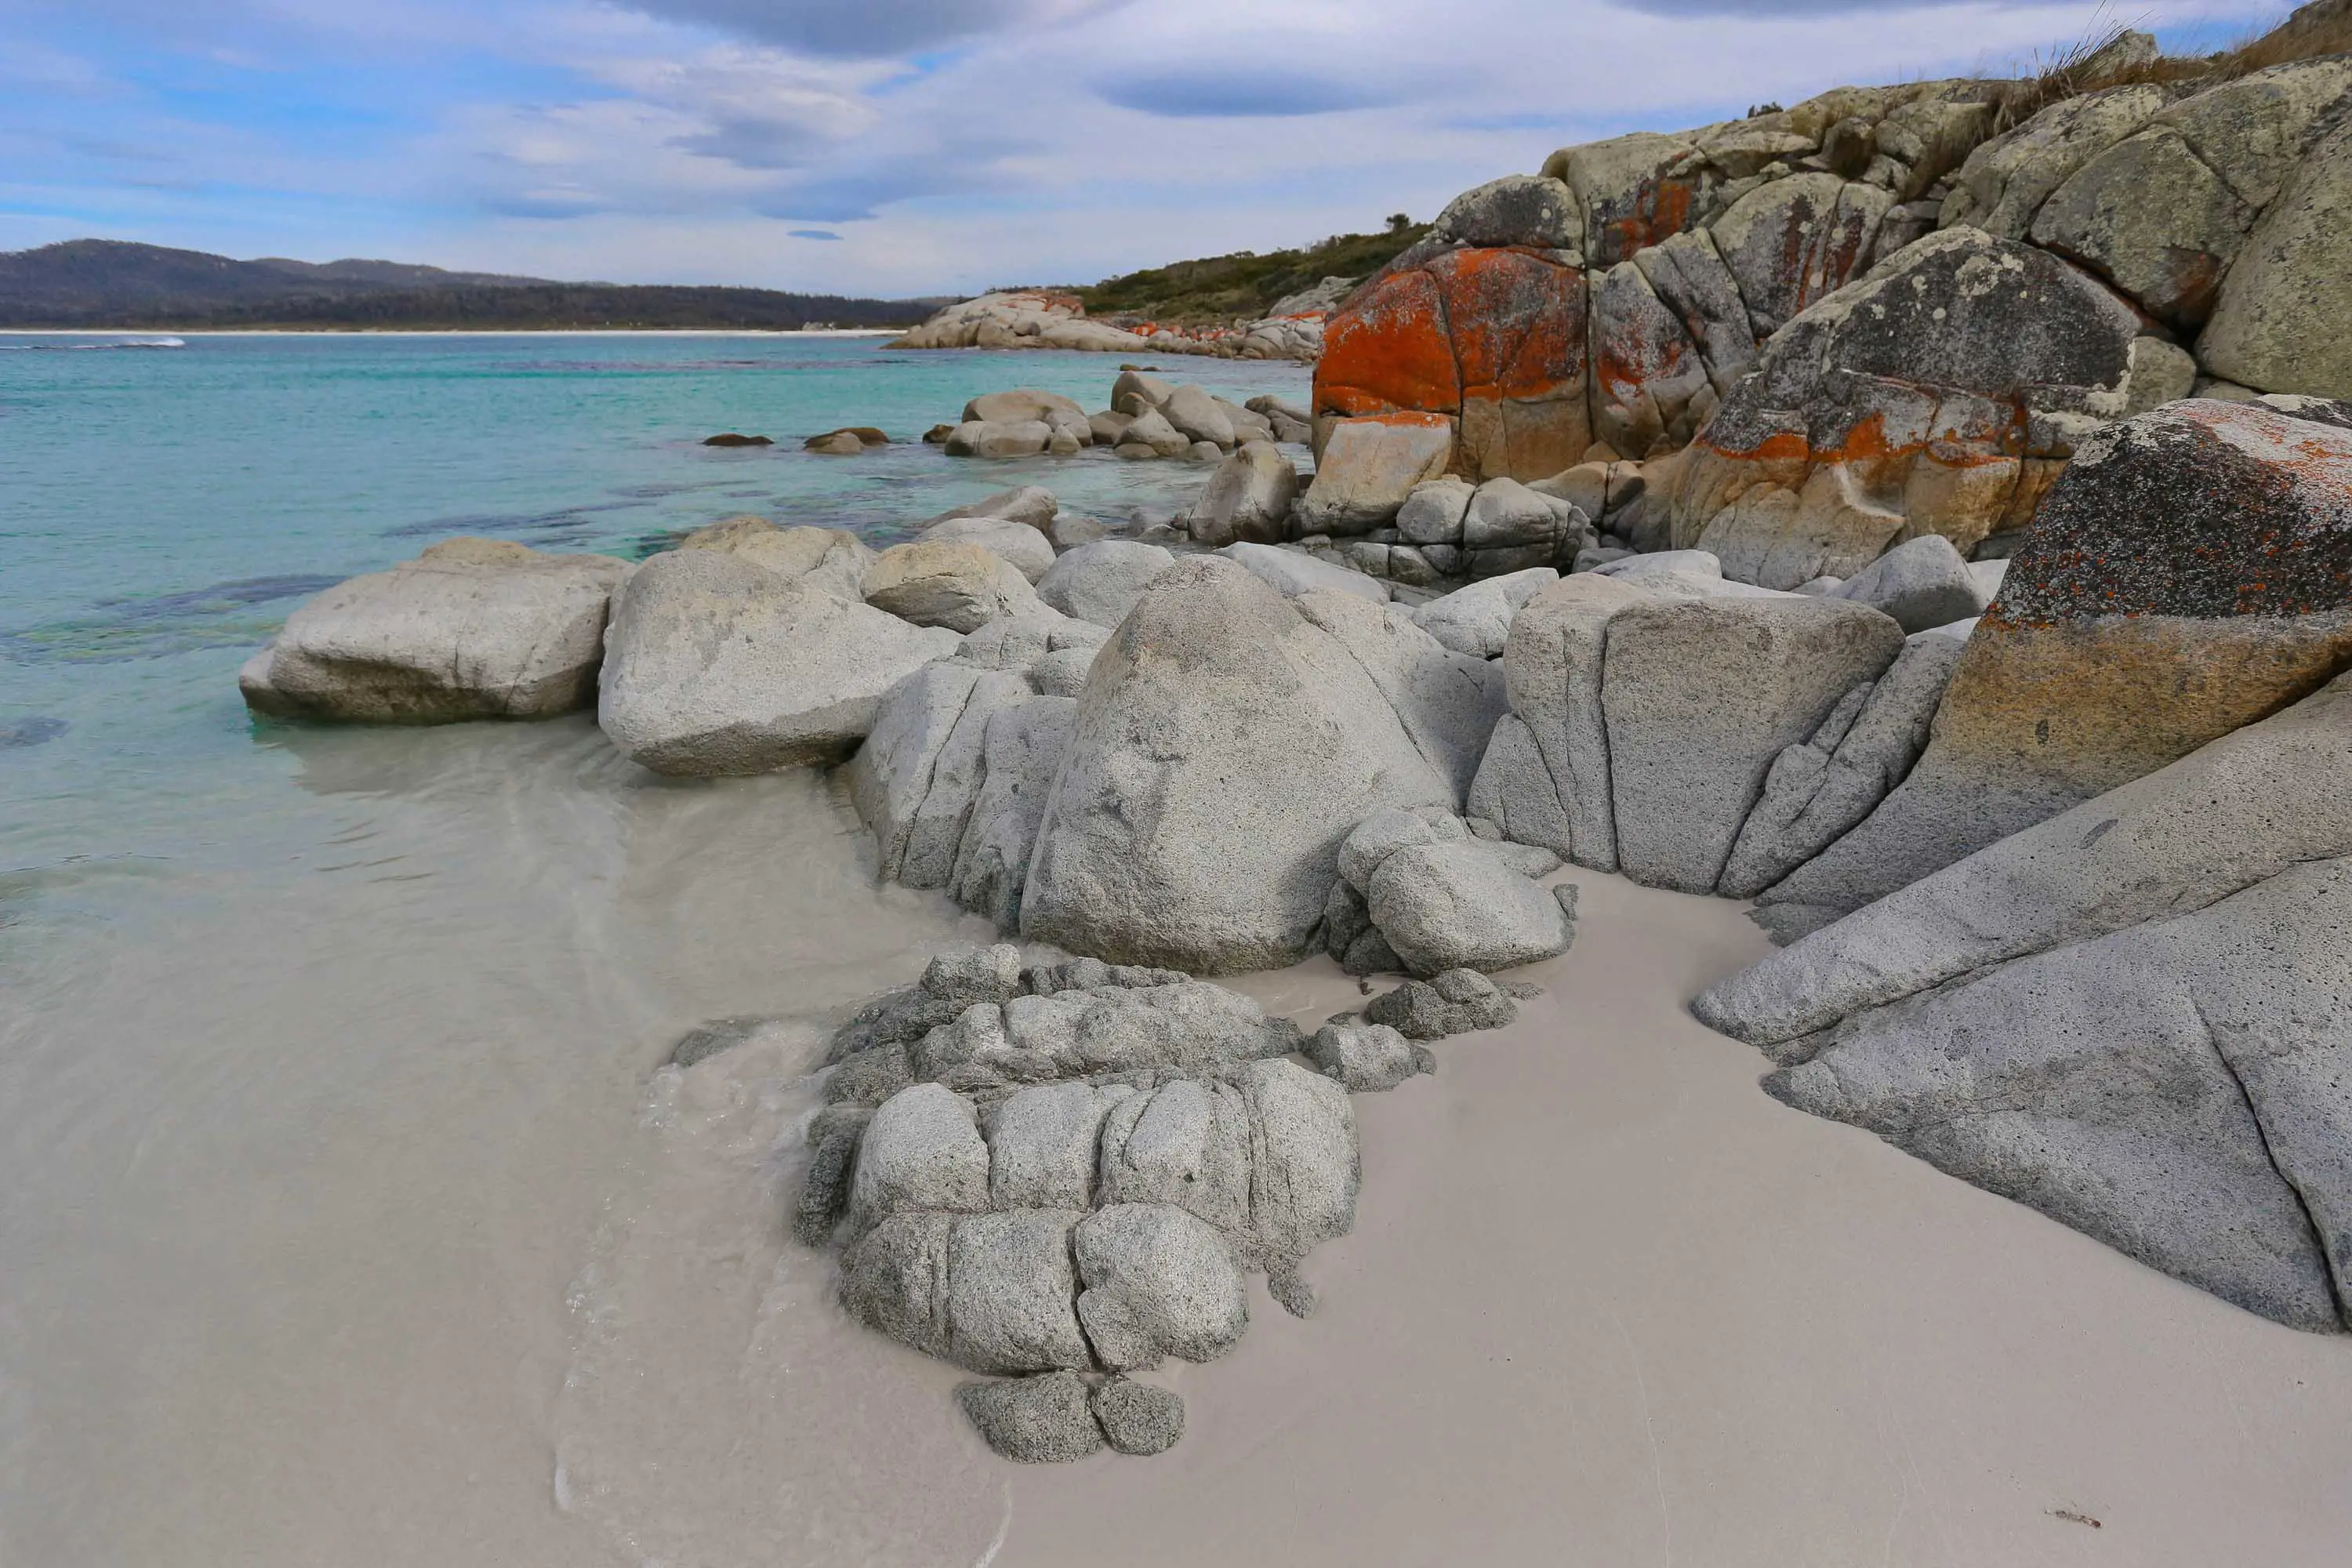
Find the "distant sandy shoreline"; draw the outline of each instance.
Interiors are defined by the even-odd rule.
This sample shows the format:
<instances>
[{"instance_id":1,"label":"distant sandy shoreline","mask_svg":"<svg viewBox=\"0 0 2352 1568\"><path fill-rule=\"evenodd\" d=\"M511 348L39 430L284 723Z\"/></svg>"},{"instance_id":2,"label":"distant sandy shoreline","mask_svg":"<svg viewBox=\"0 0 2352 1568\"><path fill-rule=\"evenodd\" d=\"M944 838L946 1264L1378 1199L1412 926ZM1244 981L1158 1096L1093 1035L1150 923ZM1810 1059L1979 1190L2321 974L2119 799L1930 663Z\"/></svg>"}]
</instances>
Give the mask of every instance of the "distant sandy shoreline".
<instances>
[{"instance_id":1,"label":"distant sandy shoreline","mask_svg":"<svg viewBox=\"0 0 2352 1568\"><path fill-rule=\"evenodd\" d=\"M902 336L907 329L612 329L570 328L477 330L461 329L415 329L311 328L278 329L123 328L58 329L0 327L0 337L174 338L266 336L356 336L398 338L454 337L541 337L562 336L717 338L748 337L799 339Z\"/></svg>"}]
</instances>

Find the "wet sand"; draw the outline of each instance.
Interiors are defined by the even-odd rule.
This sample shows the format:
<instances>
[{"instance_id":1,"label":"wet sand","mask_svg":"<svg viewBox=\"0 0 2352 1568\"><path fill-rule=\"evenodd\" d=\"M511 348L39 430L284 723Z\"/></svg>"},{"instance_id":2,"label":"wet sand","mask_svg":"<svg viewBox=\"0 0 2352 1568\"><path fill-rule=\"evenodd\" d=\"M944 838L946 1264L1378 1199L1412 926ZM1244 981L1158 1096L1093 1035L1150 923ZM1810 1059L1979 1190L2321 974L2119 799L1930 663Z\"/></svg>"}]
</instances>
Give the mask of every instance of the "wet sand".
<instances>
[{"instance_id":1,"label":"wet sand","mask_svg":"<svg viewBox=\"0 0 2352 1568\"><path fill-rule=\"evenodd\" d=\"M1737 908L1585 875L1576 949L1527 974L1550 988L1511 1029L1440 1042L1440 1075L1357 1100L1366 1173L1357 1230L1307 1261L1322 1310L1302 1323L1254 1287L1252 1331L1231 1357L1165 1375L1187 1398L1188 1435L1171 1455L1029 1470L989 1456L948 1398L961 1374L849 1326L830 1302L831 1259L784 1239L818 1030L789 1028L684 1073L656 1068L679 1031L709 1016L832 1010L912 975L930 950L988 934L931 896L869 885L866 845L836 791L804 774L690 787L652 783L572 724L300 739L271 865L162 868L32 905L0 968L0 1562L53 1564L1079 1564L2335 1563L2352 1535L2352 1344L2276 1328L1755 1089L1761 1059L1692 1022L1682 999L1766 949ZM1236 984L1310 1024L1358 993L1322 962Z\"/></svg>"}]
</instances>

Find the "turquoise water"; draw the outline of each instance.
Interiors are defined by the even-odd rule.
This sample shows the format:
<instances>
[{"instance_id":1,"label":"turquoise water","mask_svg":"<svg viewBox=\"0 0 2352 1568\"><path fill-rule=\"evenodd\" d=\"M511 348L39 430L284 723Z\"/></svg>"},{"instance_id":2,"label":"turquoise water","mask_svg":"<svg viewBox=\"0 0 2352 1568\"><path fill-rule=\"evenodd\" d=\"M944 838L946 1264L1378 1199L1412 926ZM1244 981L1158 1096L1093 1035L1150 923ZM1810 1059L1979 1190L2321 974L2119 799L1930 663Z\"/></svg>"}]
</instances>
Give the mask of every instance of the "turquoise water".
<instances>
[{"instance_id":1,"label":"turquoise water","mask_svg":"<svg viewBox=\"0 0 2352 1568\"><path fill-rule=\"evenodd\" d=\"M1203 474L1190 464L1123 464L1105 453L994 464L949 458L916 439L981 392L1032 384L1104 407L1118 363L1100 354L888 352L878 339L762 335L189 336L177 347L94 347L125 339L0 336L0 873L86 857L181 853L249 825L273 767L273 727L248 722L234 691L234 669L302 597L334 580L408 557L436 538L464 532L640 557L685 530L740 512L854 529L880 542L939 510L1016 483L1047 484L1071 507L1114 518L1163 518L1186 502ZM1231 396L1305 392L1308 372L1296 365L1176 359L1167 370ZM905 444L852 460L803 454L796 438L845 424L878 425ZM698 444L720 429L772 436L774 448L720 451Z\"/></svg>"}]
</instances>

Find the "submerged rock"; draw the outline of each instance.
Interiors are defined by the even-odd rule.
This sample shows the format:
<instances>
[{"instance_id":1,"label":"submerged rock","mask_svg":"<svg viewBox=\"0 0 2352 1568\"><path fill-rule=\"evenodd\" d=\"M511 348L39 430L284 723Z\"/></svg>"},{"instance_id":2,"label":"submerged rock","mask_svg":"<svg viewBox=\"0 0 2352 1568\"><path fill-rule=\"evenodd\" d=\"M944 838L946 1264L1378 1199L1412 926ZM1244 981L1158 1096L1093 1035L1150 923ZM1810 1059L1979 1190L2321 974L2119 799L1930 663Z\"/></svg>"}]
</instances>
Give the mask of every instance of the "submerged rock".
<instances>
[{"instance_id":1,"label":"submerged rock","mask_svg":"<svg viewBox=\"0 0 2352 1568\"><path fill-rule=\"evenodd\" d=\"M276 638L245 665L238 680L246 700L255 710L276 715L380 723L435 723L492 718L534 719L573 710L593 702L613 592L631 575L629 564L608 556L549 554L508 542L461 537L430 546L415 561L341 583L298 606Z\"/></svg>"}]
</instances>

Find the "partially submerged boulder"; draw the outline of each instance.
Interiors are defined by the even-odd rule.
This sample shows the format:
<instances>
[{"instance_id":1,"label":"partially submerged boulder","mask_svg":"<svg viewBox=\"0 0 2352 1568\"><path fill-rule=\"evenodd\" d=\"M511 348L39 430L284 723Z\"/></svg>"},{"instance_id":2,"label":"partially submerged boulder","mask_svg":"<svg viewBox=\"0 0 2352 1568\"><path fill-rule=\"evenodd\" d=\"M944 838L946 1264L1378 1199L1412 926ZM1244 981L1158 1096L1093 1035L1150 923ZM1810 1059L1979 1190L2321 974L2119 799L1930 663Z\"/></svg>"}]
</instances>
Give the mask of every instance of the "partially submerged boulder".
<instances>
[{"instance_id":1,"label":"partially submerged boulder","mask_svg":"<svg viewBox=\"0 0 2352 1568\"><path fill-rule=\"evenodd\" d=\"M381 723L432 723L490 718L533 719L572 711L593 701L611 596L630 574L628 563L605 556L546 553L508 542L460 537L430 546L415 561L340 583L296 608L281 632L239 672L239 688L254 710L277 715Z\"/></svg>"},{"instance_id":2,"label":"partially submerged boulder","mask_svg":"<svg viewBox=\"0 0 2352 1568\"><path fill-rule=\"evenodd\" d=\"M1214 549L1240 540L1270 544L1283 539L1291 509L1300 491L1299 477L1291 458L1268 441L1250 441L1222 461L1188 512L1186 526L1194 543Z\"/></svg>"},{"instance_id":3,"label":"partially submerged boulder","mask_svg":"<svg viewBox=\"0 0 2352 1568\"><path fill-rule=\"evenodd\" d=\"M840 759L872 728L884 694L903 676L955 650L953 633L924 629L758 565L750 557L715 550L682 550L657 555L641 566L614 607L598 704L598 723L623 754L656 772L694 774L744 773Z\"/></svg>"}]
</instances>

